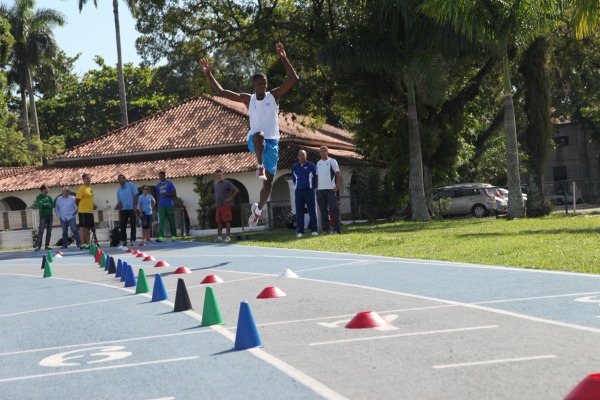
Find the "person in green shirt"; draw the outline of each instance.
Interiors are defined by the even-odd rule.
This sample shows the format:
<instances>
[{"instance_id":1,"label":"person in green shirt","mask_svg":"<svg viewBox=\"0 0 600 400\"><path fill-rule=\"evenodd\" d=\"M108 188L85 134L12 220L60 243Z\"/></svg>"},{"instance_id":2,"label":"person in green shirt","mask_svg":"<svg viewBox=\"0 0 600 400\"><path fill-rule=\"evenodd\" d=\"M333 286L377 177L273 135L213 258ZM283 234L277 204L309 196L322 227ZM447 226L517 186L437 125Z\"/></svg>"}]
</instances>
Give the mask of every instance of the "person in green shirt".
<instances>
[{"instance_id":1,"label":"person in green shirt","mask_svg":"<svg viewBox=\"0 0 600 400\"><path fill-rule=\"evenodd\" d=\"M46 185L42 185L40 188L40 193L36 198L36 202L39 212L40 219L39 224L39 228L36 242L34 247L35 251L40 251L43 232L46 228L45 248L50 250L50 244L53 221L53 209L55 205L52 197L48 195L48 189Z\"/></svg>"}]
</instances>

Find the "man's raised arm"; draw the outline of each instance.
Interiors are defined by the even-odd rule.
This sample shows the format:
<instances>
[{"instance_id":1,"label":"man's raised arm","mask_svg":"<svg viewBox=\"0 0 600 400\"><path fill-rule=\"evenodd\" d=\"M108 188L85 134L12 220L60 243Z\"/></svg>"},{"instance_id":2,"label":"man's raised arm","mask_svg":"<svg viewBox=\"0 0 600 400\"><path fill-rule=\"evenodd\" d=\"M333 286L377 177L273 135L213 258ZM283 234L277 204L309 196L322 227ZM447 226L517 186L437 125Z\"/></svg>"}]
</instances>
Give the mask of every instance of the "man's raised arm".
<instances>
[{"instance_id":1,"label":"man's raised arm","mask_svg":"<svg viewBox=\"0 0 600 400\"><path fill-rule=\"evenodd\" d=\"M212 66L206 58L201 58L200 63L202 70L208 79L212 87L218 95L226 98L233 101L244 103L248 108L251 95L244 93L240 94L232 91L223 89L212 74Z\"/></svg>"},{"instance_id":2,"label":"man's raised arm","mask_svg":"<svg viewBox=\"0 0 600 400\"><path fill-rule=\"evenodd\" d=\"M299 78L295 70L288 60L284 47L282 43L276 43L276 51L280 58L286 70L287 75L287 79L281 86L274 89L271 92L277 100L290 90L299 80Z\"/></svg>"}]
</instances>

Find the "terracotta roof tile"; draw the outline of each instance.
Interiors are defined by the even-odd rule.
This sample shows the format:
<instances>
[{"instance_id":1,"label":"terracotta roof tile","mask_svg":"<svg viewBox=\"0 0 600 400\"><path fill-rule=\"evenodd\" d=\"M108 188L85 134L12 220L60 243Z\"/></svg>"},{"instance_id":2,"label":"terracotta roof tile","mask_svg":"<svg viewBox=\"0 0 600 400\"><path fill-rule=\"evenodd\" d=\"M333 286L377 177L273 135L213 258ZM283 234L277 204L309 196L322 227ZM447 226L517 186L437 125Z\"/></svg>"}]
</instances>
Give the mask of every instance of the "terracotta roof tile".
<instances>
[{"instance_id":1,"label":"terracotta roof tile","mask_svg":"<svg viewBox=\"0 0 600 400\"><path fill-rule=\"evenodd\" d=\"M130 181L136 181L158 179L158 172L165 171L168 178L180 178L207 175L212 175L217 168L221 168L225 173L235 173L253 171L256 167L256 160L255 155L246 150L241 152L191 157L114 164L94 165L82 167L62 167L50 166L33 168L19 174L8 176L0 176L0 192L10 192L37 189L44 183L49 187L78 186L82 182L81 177L83 173L90 173L92 177L92 184L116 183L116 176L122 172ZM316 162L319 158L319 148L287 144L280 147L280 159L278 165L278 169L290 169L292 164L297 160L298 149L306 149L310 160ZM330 154L342 164L364 163L360 156L350 151L330 149Z\"/></svg>"},{"instance_id":2,"label":"terracotta roof tile","mask_svg":"<svg viewBox=\"0 0 600 400\"><path fill-rule=\"evenodd\" d=\"M130 156L136 154L161 153L175 153L179 151L206 151L212 149L235 146L241 149L246 148L246 135L249 128L248 113L243 104L218 97L199 96L164 111L135 122L102 136L46 158L49 163L72 160L100 158L105 159ZM307 117L279 113L281 141L293 140L316 144L326 143L331 148L337 147L349 150L353 149L351 134L329 125L319 125Z\"/></svg>"}]
</instances>

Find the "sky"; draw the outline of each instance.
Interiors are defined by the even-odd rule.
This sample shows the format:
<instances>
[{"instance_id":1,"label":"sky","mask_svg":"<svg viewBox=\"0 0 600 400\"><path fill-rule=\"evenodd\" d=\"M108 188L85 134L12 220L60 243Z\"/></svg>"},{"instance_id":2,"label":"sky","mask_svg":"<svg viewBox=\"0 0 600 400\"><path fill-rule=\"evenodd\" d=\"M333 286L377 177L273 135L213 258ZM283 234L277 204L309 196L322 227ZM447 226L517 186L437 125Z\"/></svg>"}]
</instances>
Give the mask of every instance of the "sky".
<instances>
[{"instance_id":1,"label":"sky","mask_svg":"<svg viewBox=\"0 0 600 400\"><path fill-rule=\"evenodd\" d=\"M116 66L117 60L117 54L112 0L97 0L98 8L94 8L94 0L89 0L80 14L78 8L78 0L36 0L36 8L49 8L60 12L66 17L67 23L62 27L56 27L53 33L60 49L66 52L69 57L74 57L77 53L81 53L80 59L75 63L73 72L80 76L91 69L98 69L92 58L96 55L102 56L108 66ZM137 66L141 60L135 49L135 39L141 35L135 30L135 22L124 2L119 0L119 17L123 63L132 63ZM12 1L1 0L5 4L11 7Z\"/></svg>"}]
</instances>

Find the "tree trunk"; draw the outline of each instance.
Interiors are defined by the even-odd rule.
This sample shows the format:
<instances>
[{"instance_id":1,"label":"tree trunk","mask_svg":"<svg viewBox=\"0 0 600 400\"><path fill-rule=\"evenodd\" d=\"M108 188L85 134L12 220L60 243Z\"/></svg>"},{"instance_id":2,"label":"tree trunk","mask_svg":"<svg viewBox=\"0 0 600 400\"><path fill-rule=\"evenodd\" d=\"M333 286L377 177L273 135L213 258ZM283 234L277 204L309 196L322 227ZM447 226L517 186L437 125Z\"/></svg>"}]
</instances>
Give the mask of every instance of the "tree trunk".
<instances>
[{"instance_id":1,"label":"tree trunk","mask_svg":"<svg viewBox=\"0 0 600 400\"><path fill-rule=\"evenodd\" d=\"M25 138L29 140L31 136L29 125L28 109L27 105L26 90L26 84L20 84L21 100L22 111L21 112L22 125L23 131Z\"/></svg>"},{"instance_id":2,"label":"tree trunk","mask_svg":"<svg viewBox=\"0 0 600 400\"><path fill-rule=\"evenodd\" d=\"M407 109L409 144L410 167L409 176L409 194L412 213L411 219L415 221L430 221L430 216L424 192L422 156L415 96L413 81L409 78L407 82L408 110Z\"/></svg>"},{"instance_id":3,"label":"tree trunk","mask_svg":"<svg viewBox=\"0 0 600 400\"><path fill-rule=\"evenodd\" d=\"M27 68L26 75L26 80L27 90L29 97L29 105L31 113L31 120L33 123L33 130L32 135L38 139L40 139L39 124L37 115L37 111L31 75L29 68Z\"/></svg>"},{"instance_id":4,"label":"tree trunk","mask_svg":"<svg viewBox=\"0 0 600 400\"><path fill-rule=\"evenodd\" d=\"M508 63L508 58L505 56L503 60L504 68L504 119L505 135L506 159L508 182L509 198L508 202L507 219L520 218L524 216L524 208L520 180L519 162L516 125L509 74Z\"/></svg>"},{"instance_id":5,"label":"tree trunk","mask_svg":"<svg viewBox=\"0 0 600 400\"><path fill-rule=\"evenodd\" d=\"M121 121L123 127L128 124L126 93L124 78L121 47L120 36L119 14L118 11L118 0L113 0L113 10L115 23L115 27L118 58L117 68L118 72L119 97L120 101Z\"/></svg>"}]
</instances>

